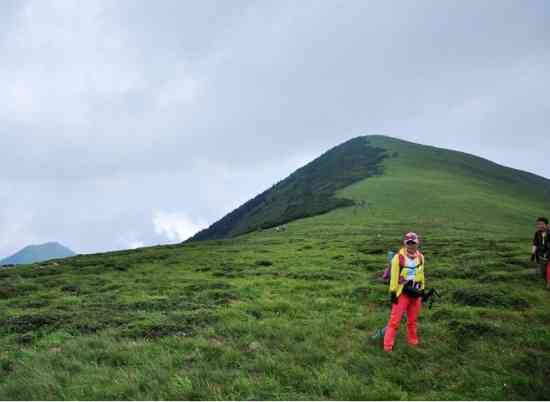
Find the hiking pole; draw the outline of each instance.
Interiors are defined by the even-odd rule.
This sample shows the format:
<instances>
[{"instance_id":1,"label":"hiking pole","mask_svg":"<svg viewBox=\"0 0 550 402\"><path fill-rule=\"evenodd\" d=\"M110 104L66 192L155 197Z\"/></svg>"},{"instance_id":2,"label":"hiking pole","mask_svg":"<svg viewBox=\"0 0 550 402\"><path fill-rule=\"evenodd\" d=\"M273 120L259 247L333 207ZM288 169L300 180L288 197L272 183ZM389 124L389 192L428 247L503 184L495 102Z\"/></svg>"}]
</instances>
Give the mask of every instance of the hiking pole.
<instances>
[{"instance_id":1,"label":"hiking pole","mask_svg":"<svg viewBox=\"0 0 550 402\"><path fill-rule=\"evenodd\" d=\"M430 309L432 308L435 296L439 298L443 297L439 293L436 289L432 288L431 287L422 297L422 302L428 302L428 308Z\"/></svg>"}]
</instances>

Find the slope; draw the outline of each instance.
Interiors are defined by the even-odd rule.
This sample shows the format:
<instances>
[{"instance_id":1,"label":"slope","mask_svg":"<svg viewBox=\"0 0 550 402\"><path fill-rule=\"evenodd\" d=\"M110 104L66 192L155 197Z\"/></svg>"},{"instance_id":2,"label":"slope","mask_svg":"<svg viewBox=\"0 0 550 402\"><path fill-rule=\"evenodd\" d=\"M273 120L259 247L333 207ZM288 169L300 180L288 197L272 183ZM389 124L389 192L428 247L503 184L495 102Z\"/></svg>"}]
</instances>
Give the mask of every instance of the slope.
<instances>
[{"instance_id":1,"label":"slope","mask_svg":"<svg viewBox=\"0 0 550 402\"><path fill-rule=\"evenodd\" d=\"M545 179L507 169L479 159L448 152L421 146L415 154L406 152L416 145L381 137L369 137L370 147L384 147L388 155L381 163L382 174L358 181L334 194L358 203L289 223L287 231L264 230L224 239L77 257L0 272L0 399L201 400L361 400L412 399L435 400L544 400L550 393L550 297L527 259L533 218L544 208ZM404 230L417 229L424 239L427 285L437 287L443 296L431 310L424 308L419 325L422 345L415 350L407 347L401 328L394 353L387 356L369 337L388 320L389 308L387 286L379 281L388 248L397 246ZM472 174L477 165L485 172L479 176Z\"/></svg>"},{"instance_id":2,"label":"slope","mask_svg":"<svg viewBox=\"0 0 550 402\"><path fill-rule=\"evenodd\" d=\"M321 214L340 207L352 205L351 201L334 197L335 192L359 180L381 173L380 162L385 158L384 149L370 146L369 141L364 137L358 137L335 147L305 166L299 169L288 177L246 203L206 229L196 234L191 240L208 240L233 236L249 232L261 228L268 228L302 218Z\"/></svg>"},{"instance_id":3,"label":"slope","mask_svg":"<svg viewBox=\"0 0 550 402\"><path fill-rule=\"evenodd\" d=\"M543 209L550 194L550 181L532 174L501 166L487 160L463 153L416 144L383 136L368 136L353 139L336 147L294 173L287 178L196 235L191 240L204 240L229 237L295 220L328 212L343 207L367 203L387 211L390 216L412 222L427 216L447 224L455 218L467 218L482 224L479 220L491 220L485 223L496 225L502 220L513 221L523 226L532 219L532 215Z\"/></svg>"}]
</instances>

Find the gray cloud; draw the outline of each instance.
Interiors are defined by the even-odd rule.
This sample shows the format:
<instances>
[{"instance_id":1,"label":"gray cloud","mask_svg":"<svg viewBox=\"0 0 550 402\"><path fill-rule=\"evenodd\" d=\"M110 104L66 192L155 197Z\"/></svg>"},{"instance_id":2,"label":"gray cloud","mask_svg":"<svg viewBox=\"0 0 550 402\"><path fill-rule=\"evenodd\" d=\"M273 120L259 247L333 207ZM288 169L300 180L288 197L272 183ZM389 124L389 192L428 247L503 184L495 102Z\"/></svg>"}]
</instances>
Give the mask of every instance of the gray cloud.
<instances>
[{"instance_id":1,"label":"gray cloud","mask_svg":"<svg viewBox=\"0 0 550 402\"><path fill-rule=\"evenodd\" d=\"M187 232L216 219L330 147L354 136L380 133L473 153L509 165L550 177L547 161L549 116L550 64L549 36L550 8L546 1L473 1L364 2L360 1L197 2L93 1L4 1L0 7L0 105L0 146L4 148L0 222L4 233L0 240L0 256L32 242L59 240L81 252L121 248L180 240Z\"/></svg>"}]
</instances>

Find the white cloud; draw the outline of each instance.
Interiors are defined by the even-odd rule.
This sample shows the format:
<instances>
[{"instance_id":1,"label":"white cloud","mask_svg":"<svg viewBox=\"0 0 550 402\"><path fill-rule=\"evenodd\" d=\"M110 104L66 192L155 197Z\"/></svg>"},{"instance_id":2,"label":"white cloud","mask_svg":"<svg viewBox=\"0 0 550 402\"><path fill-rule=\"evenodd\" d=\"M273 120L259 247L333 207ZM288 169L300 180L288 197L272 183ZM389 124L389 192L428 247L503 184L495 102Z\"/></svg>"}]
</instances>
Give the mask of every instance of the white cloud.
<instances>
[{"instance_id":1,"label":"white cloud","mask_svg":"<svg viewBox=\"0 0 550 402\"><path fill-rule=\"evenodd\" d=\"M134 241L136 242L131 242L128 244L128 248L131 249L135 249L145 247L145 244L143 242L139 241Z\"/></svg>"},{"instance_id":2,"label":"white cloud","mask_svg":"<svg viewBox=\"0 0 550 402\"><path fill-rule=\"evenodd\" d=\"M125 6L103 1L84 2L65 0L49 1L30 1L20 8L0 45L0 51L4 56L0 71L0 103L5 106L0 111L0 119L26 128L25 135L37 141L52 142L67 140L76 145L86 145L87 149L100 149L107 144L128 147L129 132L137 143L141 140L159 141L158 129L162 129L164 139L170 136L160 122L178 122L181 127L201 92L201 81L194 77L182 53L169 63L148 53L136 32L129 31L118 19L117 14Z\"/></svg>"},{"instance_id":3,"label":"white cloud","mask_svg":"<svg viewBox=\"0 0 550 402\"><path fill-rule=\"evenodd\" d=\"M169 241L182 241L186 240L202 229L207 226L202 222L197 223L187 216L186 214L177 212L175 213L169 213L161 211L154 211L152 220L154 225L156 234L166 237Z\"/></svg>"},{"instance_id":4,"label":"white cloud","mask_svg":"<svg viewBox=\"0 0 550 402\"><path fill-rule=\"evenodd\" d=\"M117 249L135 249L145 247L148 245L144 241L140 240L140 236L135 231L129 231L129 232L119 235L117 241Z\"/></svg>"},{"instance_id":5,"label":"white cloud","mask_svg":"<svg viewBox=\"0 0 550 402\"><path fill-rule=\"evenodd\" d=\"M543 163L550 137L543 135L550 124L547 97L550 90L547 4L507 7L448 4L421 0L409 6L392 2L291 2L215 1L187 2L167 0L160 6L154 2L125 0L22 0L0 2L0 148L4 150L2 180L14 184L0 195L0 255L37 241L58 240L85 253L181 240L214 221L333 146L360 134L383 133L419 142L476 153L499 162L550 176L550 165Z\"/></svg>"}]
</instances>

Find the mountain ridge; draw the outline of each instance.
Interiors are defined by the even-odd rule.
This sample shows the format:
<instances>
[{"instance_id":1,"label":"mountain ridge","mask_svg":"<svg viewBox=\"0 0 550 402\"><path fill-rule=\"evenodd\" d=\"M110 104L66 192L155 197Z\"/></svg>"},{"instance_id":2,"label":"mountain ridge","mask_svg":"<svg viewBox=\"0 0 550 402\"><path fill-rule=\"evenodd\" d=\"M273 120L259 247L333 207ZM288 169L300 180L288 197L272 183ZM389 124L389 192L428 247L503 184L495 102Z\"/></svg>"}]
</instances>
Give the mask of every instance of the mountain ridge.
<instances>
[{"instance_id":1,"label":"mountain ridge","mask_svg":"<svg viewBox=\"0 0 550 402\"><path fill-rule=\"evenodd\" d=\"M300 218L322 214L337 208L353 205L352 201L334 197L336 191L364 178L377 175L382 173L380 163L387 156L381 148L371 147L365 137L357 137L334 147L258 195L234 210L207 228L197 233L188 241L220 238L243 234L258 229L264 229L287 223ZM272 210L268 216L257 217L258 211L267 206ZM339 173L345 169L347 174ZM243 224L248 220L252 222Z\"/></svg>"}]
</instances>

